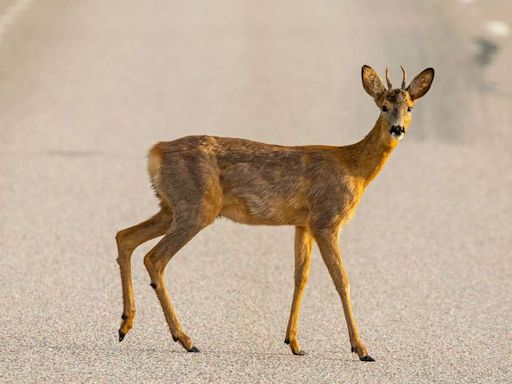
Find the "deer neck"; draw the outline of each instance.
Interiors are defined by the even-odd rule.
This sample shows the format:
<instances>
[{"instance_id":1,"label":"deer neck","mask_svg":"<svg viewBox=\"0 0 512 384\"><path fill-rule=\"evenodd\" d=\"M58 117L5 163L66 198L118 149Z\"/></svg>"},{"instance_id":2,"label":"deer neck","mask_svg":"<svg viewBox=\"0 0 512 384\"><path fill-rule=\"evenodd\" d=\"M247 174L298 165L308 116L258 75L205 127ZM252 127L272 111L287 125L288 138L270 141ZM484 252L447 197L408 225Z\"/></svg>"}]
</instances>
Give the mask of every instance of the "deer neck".
<instances>
[{"instance_id":1,"label":"deer neck","mask_svg":"<svg viewBox=\"0 0 512 384\"><path fill-rule=\"evenodd\" d=\"M396 146L396 141L388 142L384 141L381 134L381 119L380 116L373 128L365 138L354 144L342 148L346 149L346 162L351 172L351 174L362 181L364 188L375 178L382 168L393 150Z\"/></svg>"}]
</instances>

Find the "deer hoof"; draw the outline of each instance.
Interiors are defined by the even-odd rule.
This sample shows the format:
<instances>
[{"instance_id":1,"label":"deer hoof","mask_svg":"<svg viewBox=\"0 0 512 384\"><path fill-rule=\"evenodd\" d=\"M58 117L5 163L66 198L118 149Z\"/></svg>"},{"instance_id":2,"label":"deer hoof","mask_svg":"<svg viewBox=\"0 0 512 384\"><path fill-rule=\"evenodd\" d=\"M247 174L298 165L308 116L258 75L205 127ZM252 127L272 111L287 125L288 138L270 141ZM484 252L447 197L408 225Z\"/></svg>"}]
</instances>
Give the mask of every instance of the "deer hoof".
<instances>
[{"instance_id":1,"label":"deer hoof","mask_svg":"<svg viewBox=\"0 0 512 384\"><path fill-rule=\"evenodd\" d=\"M360 360L366 362L375 362L375 359L369 355L365 355L365 356L360 357Z\"/></svg>"},{"instance_id":2,"label":"deer hoof","mask_svg":"<svg viewBox=\"0 0 512 384\"><path fill-rule=\"evenodd\" d=\"M174 342L178 342L179 340L177 337L173 336L172 337Z\"/></svg>"},{"instance_id":3,"label":"deer hoof","mask_svg":"<svg viewBox=\"0 0 512 384\"><path fill-rule=\"evenodd\" d=\"M290 341L287 337L284 341L285 344L289 345L290 343Z\"/></svg>"},{"instance_id":4,"label":"deer hoof","mask_svg":"<svg viewBox=\"0 0 512 384\"><path fill-rule=\"evenodd\" d=\"M196 353L201 351L197 348L198 347L193 346L189 349L186 350L189 352L191 352Z\"/></svg>"},{"instance_id":5,"label":"deer hoof","mask_svg":"<svg viewBox=\"0 0 512 384\"><path fill-rule=\"evenodd\" d=\"M296 352L292 351L293 354L298 356L302 356L306 355L306 352L304 350L300 350Z\"/></svg>"},{"instance_id":6,"label":"deer hoof","mask_svg":"<svg viewBox=\"0 0 512 384\"><path fill-rule=\"evenodd\" d=\"M357 353L356 347L355 346L351 346L351 352L353 353Z\"/></svg>"},{"instance_id":7,"label":"deer hoof","mask_svg":"<svg viewBox=\"0 0 512 384\"><path fill-rule=\"evenodd\" d=\"M118 331L119 337L119 342L123 341L124 338L126 334L122 331L120 330Z\"/></svg>"}]
</instances>

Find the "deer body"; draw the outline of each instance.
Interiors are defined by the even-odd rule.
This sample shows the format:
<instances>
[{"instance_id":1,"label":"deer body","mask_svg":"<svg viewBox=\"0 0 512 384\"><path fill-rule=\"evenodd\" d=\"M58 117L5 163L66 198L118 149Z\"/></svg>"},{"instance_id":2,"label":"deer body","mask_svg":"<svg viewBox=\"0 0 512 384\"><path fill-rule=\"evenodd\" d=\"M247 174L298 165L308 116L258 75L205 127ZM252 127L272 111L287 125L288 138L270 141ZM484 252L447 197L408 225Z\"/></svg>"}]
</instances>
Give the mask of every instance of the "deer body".
<instances>
[{"instance_id":1,"label":"deer body","mask_svg":"<svg viewBox=\"0 0 512 384\"><path fill-rule=\"evenodd\" d=\"M339 222L348 217L357 204L366 183L344 147L312 146L286 147L239 139L207 136L189 136L174 141L158 143L149 153L151 175L157 194L169 206L174 206L173 197L183 195L201 205L205 216L222 216L239 223L258 225L324 226Z\"/></svg>"},{"instance_id":2,"label":"deer body","mask_svg":"<svg viewBox=\"0 0 512 384\"><path fill-rule=\"evenodd\" d=\"M162 307L174 340L179 342L189 351L198 351L190 339L182 330L169 297L163 273L168 262L189 240L218 217L224 217L239 223L258 225L292 225L296 226L295 245L295 289L285 342L289 344L294 354L304 354L297 340L298 317L301 299L309 272L312 245L315 240L341 299L347 323L352 352L356 352L362 361L373 361L360 337L351 308L348 277L344 267L338 243L340 229L352 216L366 187L378 173L398 142L397 135L403 135L410 122L404 111L411 108L414 101L413 96L430 87L433 71L428 82L419 90L413 87L420 74L407 90L385 90L377 74L368 67L363 67L363 86L378 104L398 105L389 116L383 112L368 135L358 143L346 146L278 146L241 139L209 136L190 136L167 142L158 143L149 151L148 168L151 181L161 205L161 211L145 222L118 232L117 237L124 300L123 322L119 331L120 342L132 327L135 311L131 279L131 253L140 244L155 237L166 235L146 256L144 262ZM399 119L402 125L393 125Z\"/></svg>"}]
</instances>

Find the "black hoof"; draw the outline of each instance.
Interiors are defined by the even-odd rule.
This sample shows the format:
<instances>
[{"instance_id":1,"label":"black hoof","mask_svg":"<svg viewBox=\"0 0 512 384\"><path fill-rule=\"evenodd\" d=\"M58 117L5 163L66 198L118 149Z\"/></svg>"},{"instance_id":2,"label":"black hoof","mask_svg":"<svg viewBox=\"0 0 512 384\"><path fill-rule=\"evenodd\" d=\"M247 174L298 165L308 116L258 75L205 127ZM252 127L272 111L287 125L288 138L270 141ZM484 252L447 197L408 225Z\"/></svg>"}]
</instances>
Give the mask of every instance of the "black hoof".
<instances>
[{"instance_id":1,"label":"black hoof","mask_svg":"<svg viewBox=\"0 0 512 384\"><path fill-rule=\"evenodd\" d=\"M360 360L366 362L374 362L375 360L374 358L369 355L365 355L365 356L360 357Z\"/></svg>"},{"instance_id":2,"label":"black hoof","mask_svg":"<svg viewBox=\"0 0 512 384\"><path fill-rule=\"evenodd\" d=\"M293 354L298 356L302 356L306 355L306 352L302 350L296 352L292 351Z\"/></svg>"},{"instance_id":3,"label":"black hoof","mask_svg":"<svg viewBox=\"0 0 512 384\"><path fill-rule=\"evenodd\" d=\"M129 317L127 315L123 314L121 317L122 320L125 320Z\"/></svg>"},{"instance_id":4,"label":"black hoof","mask_svg":"<svg viewBox=\"0 0 512 384\"><path fill-rule=\"evenodd\" d=\"M290 341L287 337L284 341L285 344L289 345L290 343Z\"/></svg>"},{"instance_id":5,"label":"black hoof","mask_svg":"<svg viewBox=\"0 0 512 384\"><path fill-rule=\"evenodd\" d=\"M189 349L187 349L188 352L192 352L196 353L201 351L196 347L194 346Z\"/></svg>"},{"instance_id":6,"label":"black hoof","mask_svg":"<svg viewBox=\"0 0 512 384\"><path fill-rule=\"evenodd\" d=\"M119 342L123 341L124 338L126 334L120 330L118 331L119 337Z\"/></svg>"},{"instance_id":7,"label":"black hoof","mask_svg":"<svg viewBox=\"0 0 512 384\"><path fill-rule=\"evenodd\" d=\"M155 283L150 283L150 286L154 289L158 288L157 287L157 284Z\"/></svg>"},{"instance_id":8,"label":"black hoof","mask_svg":"<svg viewBox=\"0 0 512 384\"><path fill-rule=\"evenodd\" d=\"M357 347L351 346L351 352L353 353L357 353L356 348Z\"/></svg>"},{"instance_id":9,"label":"black hoof","mask_svg":"<svg viewBox=\"0 0 512 384\"><path fill-rule=\"evenodd\" d=\"M177 337L173 336L172 337L174 342L180 341L179 340Z\"/></svg>"}]
</instances>

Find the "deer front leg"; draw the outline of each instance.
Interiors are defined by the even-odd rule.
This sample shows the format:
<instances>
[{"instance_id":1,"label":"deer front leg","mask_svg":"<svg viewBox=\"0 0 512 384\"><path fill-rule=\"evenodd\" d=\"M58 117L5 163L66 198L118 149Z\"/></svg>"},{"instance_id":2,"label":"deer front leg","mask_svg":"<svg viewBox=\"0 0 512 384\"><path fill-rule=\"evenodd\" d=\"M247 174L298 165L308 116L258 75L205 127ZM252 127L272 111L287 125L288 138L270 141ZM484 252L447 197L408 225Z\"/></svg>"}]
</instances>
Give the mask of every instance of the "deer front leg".
<instances>
[{"instance_id":1,"label":"deer front leg","mask_svg":"<svg viewBox=\"0 0 512 384\"><path fill-rule=\"evenodd\" d=\"M352 352L357 353L361 361L375 361L368 353L367 349L360 337L353 313L350 298L350 289L348 276L342 258L338 243L338 229L331 229L327 231L319 231L315 232L315 239L317 242L323 259L326 265L341 299L349 334Z\"/></svg>"},{"instance_id":2,"label":"deer front leg","mask_svg":"<svg viewBox=\"0 0 512 384\"><path fill-rule=\"evenodd\" d=\"M311 261L311 251L313 240L311 235L307 228L303 227L296 227L295 236L295 276L294 274L295 285L293 298L290 316L286 333L285 343L290 345L293 354L298 355L305 355L297 339L298 323L300 308L303 292L307 282L309 274Z\"/></svg>"}]
</instances>

